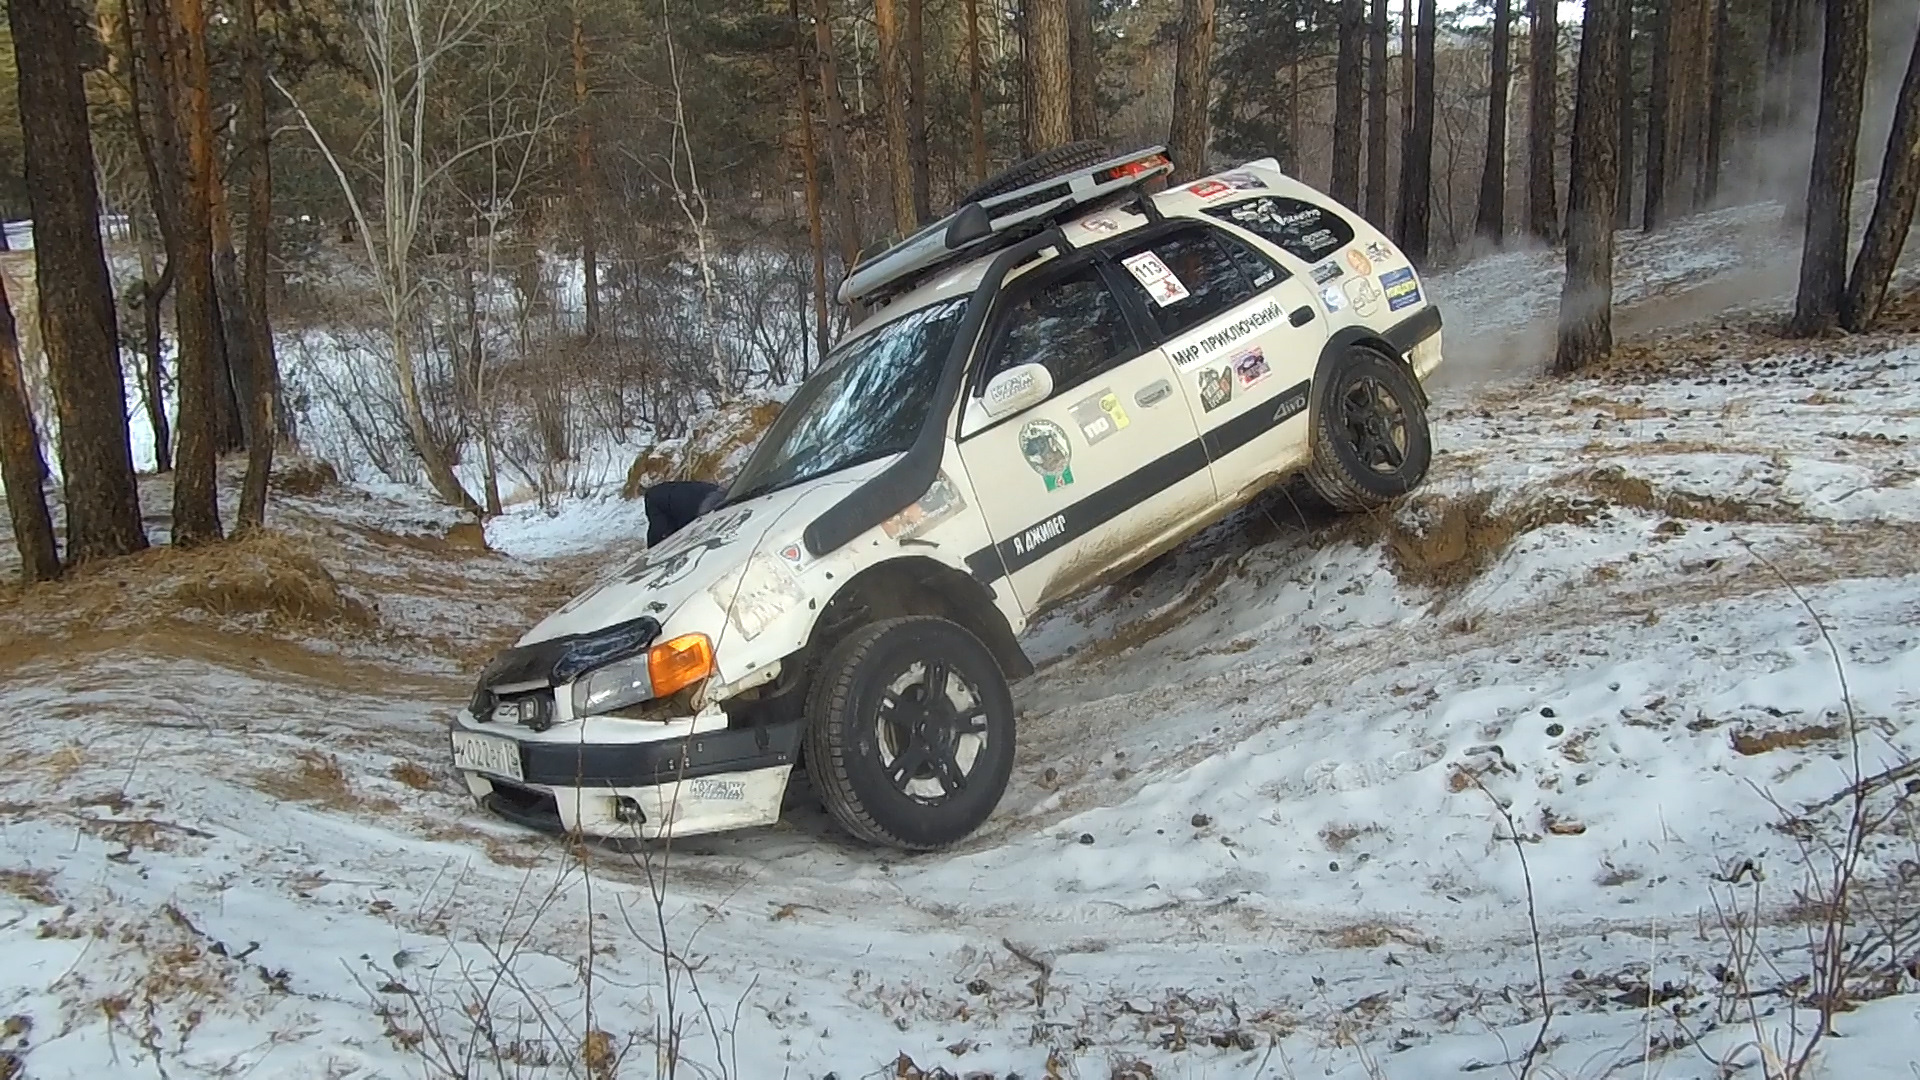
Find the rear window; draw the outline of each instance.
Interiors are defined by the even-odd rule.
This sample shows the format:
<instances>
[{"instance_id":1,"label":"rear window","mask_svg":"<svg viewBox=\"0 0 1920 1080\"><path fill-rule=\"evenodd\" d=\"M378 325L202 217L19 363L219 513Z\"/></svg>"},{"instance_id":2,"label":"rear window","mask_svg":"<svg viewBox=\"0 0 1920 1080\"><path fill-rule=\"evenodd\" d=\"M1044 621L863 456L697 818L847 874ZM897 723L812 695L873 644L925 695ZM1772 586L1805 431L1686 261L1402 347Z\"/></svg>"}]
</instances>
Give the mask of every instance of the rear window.
<instances>
[{"instance_id":1,"label":"rear window","mask_svg":"<svg viewBox=\"0 0 1920 1080\"><path fill-rule=\"evenodd\" d=\"M1246 229L1306 262L1317 262L1338 251L1354 239L1354 231L1341 215L1330 209L1302 200L1281 196L1263 196L1206 211L1211 215Z\"/></svg>"}]
</instances>

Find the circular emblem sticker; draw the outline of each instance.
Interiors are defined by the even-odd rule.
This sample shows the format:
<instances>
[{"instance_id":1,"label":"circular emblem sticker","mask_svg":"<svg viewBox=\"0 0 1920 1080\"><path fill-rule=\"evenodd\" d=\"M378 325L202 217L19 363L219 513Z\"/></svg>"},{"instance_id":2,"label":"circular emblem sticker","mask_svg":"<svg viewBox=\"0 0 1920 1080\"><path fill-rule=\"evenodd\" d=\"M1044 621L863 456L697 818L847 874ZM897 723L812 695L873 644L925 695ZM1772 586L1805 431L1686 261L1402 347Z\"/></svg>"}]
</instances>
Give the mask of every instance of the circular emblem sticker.
<instances>
[{"instance_id":1,"label":"circular emblem sticker","mask_svg":"<svg viewBox=\"0 0 1920 1080\"><path fill-rule=\"evenodd\" d=\"M1072 450L1068 435L1064 428L1050 420L1041 419L1028 422L1019 431L1020 450L1027 463L1042 476L1048 491L1073 484L1071 464Z\"/></svg>"},{"instance_id":2,"label":"circular emblem sticker","mask_svg":"<svg viewBox=\"0 0 1920 1080\"><path fill-rule=\"evenodd\" d=\"M1349 265L1357 275L1364 277L1371 274L1373 267L1367 256L1358 248L1348 249L1346 258Z\"/></svg>"}]
</instances>

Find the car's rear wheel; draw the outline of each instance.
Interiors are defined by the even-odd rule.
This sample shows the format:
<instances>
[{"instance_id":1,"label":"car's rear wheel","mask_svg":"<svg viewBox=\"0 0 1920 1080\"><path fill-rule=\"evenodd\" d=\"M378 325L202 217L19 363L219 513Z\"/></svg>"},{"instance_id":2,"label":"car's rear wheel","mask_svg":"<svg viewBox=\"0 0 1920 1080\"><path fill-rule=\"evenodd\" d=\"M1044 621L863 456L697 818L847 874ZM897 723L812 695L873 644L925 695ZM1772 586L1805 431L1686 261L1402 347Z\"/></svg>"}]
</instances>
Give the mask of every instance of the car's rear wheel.
<instances>
[{"instance_id":1,"label":"car's rear wheel","mask_svg":"<svg viewBox=\"0 0 1920 1080\"><path fill-rule=\"evenodd\" d=\"M1305 477L1314 491L1337 510L1362 510L1380 506L1414 489L1424 479L1431 460L1431 437L1422 395L1407 366L1367 346L1352 346L1332 362L1319 380L1312 422L1312 460Z\"/></svg>"},{"instance_id":2,"label":"car's rear wheel","mask_svg":"<svg viewBox=\"0 0 1920 1080\"><path fill-rule=\"evenodd\" d=\"M1004 675L986 647L966 629L939 618L909 617L880 622L857 631L830 651L816 674L809 702L805 750L810 779L835 819L853 835L871 843L913 850L935 850L964 838L987 820L1004 792L1013 764L1015 725L1011 696Z\"/></svg>"},{"instance_id":3,"label":"car's rear wheel","mask_svg":"<svg viewBox=\"0 0 1920 1080\"><path fill-rule=\"evenodd\" d=\"M960 200L961 205L1001 195L1044 180L1077 172L1110 159L1114 156L1105 144L1095 141L1081 141L1064 144L1021 161L987 179Z\"/></svg>"}]
</instances>

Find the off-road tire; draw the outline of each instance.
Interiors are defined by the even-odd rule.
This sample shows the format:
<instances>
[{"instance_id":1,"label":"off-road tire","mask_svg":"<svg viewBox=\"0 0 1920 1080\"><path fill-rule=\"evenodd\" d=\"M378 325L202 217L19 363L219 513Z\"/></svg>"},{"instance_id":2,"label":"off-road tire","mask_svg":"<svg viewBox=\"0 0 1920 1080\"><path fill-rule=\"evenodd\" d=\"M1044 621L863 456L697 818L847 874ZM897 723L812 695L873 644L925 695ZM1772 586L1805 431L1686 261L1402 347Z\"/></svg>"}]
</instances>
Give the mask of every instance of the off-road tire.
<instances>
[{"instance_id":1,"label":"off-road tire","mask_svg":"<svg viewBox=\"0 0 1920 1080\"><path fill-rule=\"evenodd\" d=\"M1065 144L1019 162L987 179L960 200L960 206L1007 193L1044 180L1077 172L1110 159L1114 156L1107 146L1097 141L1081 141Z\"/></svg>"},{"instance_id":2,"label":"off-road tire","mask_svg":"<svg viewBox=\"0 0 1920 1080\"><path fill-rule=\"evenodd\" d=\"M1015 719L1008 682L989 650L966 628L944 619L915 616L882 621L855 631L831 650L817 670L809 696L804 748L809 778L831 815L853 836L869 843L915 851L934 851L965 838L987 820L1005 791L1014 759ZM974 694L984 711L985 743L977 751L963 789L932 806L895 787L887 775L877 730L882 694L917 663L940 659Z\"/></svg>"},{"instance_id":3,"label":"off-road tire","mask_svg":"<svg viewBox=\"0 0 1920 1080\"><path fill-rule=\"evenodd\" d=\"M1311 426L1312 459L1304 475L1312 491L1336 510L1355 511L1379 507L1415 489L1424 478L1431 461L1431 436L1422 395L1407 365L1370 347L1356 344L1332 361L1318 379ZM1391 396L1403 419L1405 443L1398 468L1382 472L1363 460L1345 408L1351 393L1363 392L1369 380L1374 388Z\"/></svg>"}]
</instances>

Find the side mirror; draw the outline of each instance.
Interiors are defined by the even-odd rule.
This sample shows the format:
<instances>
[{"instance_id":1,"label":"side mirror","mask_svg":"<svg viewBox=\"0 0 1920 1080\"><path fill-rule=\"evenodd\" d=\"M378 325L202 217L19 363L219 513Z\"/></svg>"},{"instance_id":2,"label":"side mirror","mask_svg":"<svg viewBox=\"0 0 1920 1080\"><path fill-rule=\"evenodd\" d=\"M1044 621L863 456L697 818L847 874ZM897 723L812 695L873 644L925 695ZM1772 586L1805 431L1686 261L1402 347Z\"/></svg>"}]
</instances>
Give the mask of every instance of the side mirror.
<instances>
[{"instance_id":1,"label":"side mirror","mask_svg":"<svg viewBox=\"0 0 1920 1080\"><path fill-rule=\"evenodd\" d=\"M982 395L984 408L989 417L998 418L1028 409L1045 401L1051 396L1054 388L1050 371L1043 364L1029 363L1011 368L996 375L987 384Z\"/></svg>"}]
</instances>

